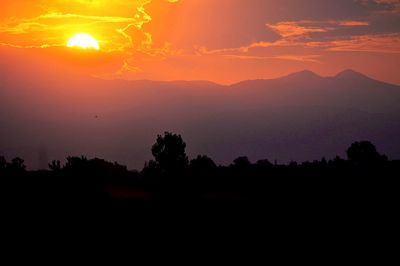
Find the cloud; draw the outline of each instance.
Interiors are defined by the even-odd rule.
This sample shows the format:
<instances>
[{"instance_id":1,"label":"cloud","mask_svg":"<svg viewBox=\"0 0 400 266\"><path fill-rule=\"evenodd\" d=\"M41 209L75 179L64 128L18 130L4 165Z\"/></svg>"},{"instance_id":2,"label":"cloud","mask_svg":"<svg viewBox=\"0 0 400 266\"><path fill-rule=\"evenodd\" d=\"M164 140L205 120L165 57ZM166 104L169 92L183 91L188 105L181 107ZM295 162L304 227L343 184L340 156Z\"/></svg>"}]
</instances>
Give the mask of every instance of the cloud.
<instances>
[{"instance_id":1,"label":"cloud","mask_svg":"<svg viewBox=\"0 0 400 266\"><path fill-rule=\"evenodd\" d=\"M400 32L395 34L374 35L355 36L348 39L337 40L330 42L324 43L323 46L326 46L328 51L340 51L362 52L385 53L389 53L400 54Z\"/></svg>"},{"instance_id":2,"label":"cloud","mask_svg":"<svg viewBox=\"0 0 400 266\"><path fill-rule=\"evenodd\" d=\"M356 0L356 2L360 4L366 8L374 12L392 13L396 13L400 12L400 1L398 0Z\"/></svg>"},{"instance_id":3,"label":"cloud","mask_svg":"<svg viewBox=\"0 0 400 266\"><path fill-rule=\"evenodd\" d=\"M339 20L338 25L343 26L353 27L358 26L369 26L370 24L369 22L365 21L360 21L349 20L345 21L340 21Z\"/></svg>"},{"instance_id":4,"label":"cloud","mask_svg":"<svg viewBox=\"0 0 400 266\"><path fill-rule=\"evenodd\" d=\"M272 57L278 59L294 61L307 62L317 63L321 63L321 61L317 59L321 57L321 55L281 55L279 56Z\"/></svg>"},{"instance_id":5,"label":"cloud","mask_svg":"<svg viewBox=\"0 0 400 266\"><path fill-rule=\"evenodd\" d=\"M21 19L7 23L3 24L0 28L0 32L4 33L17 34L25 34L37 32L50 31L70 28L78 25L81 26L88 26L98 24L115 24L132 23L136 21L135 19L127 17L96 16L90 16L75 14L52 13L48 13L33 18L27 19Z\"/></svg>"},{"instance_id":6,"label":"cloud","mask_svg":"<svg viewBox=\"0 0 400 266\"><path fill-rule=\"evenodd\" d=\"M58 47L61 45L51 45L45 44L38 46L33 45L29 46L23 45L25 46L20 45L16 45L7 43L0 42L0 46L16 48L21 49L25 48L28 49L42 49L52 47Z\"/></svg>"},{"instance_id":7,"label":"cloud","mask_svg":"<svg viewBox=\"0 0 400 266\"><path fill-rule=\"evenodd\" d=\"M197 53L202 54L212 54L221 55L232 52L243 53L248 53L253 50L263 48L282 47L325 48L330 51L339 50L334 48L341 44L343 51L345 44L349 47L351 42L355 48L355 43L360 43L357 47L366 47L375 46L371 49L365 48L361 50L366 51L394 51L396 47L397 34L380 34L374 37L374 34L350 35L337 35L350 28L368 27L370 23L366 21L359 20L321 21L306 21L285 21L272 24L267 24L267 26L279 34L280 38L274 41L266 41L254 42L241 47L217 49L210 49L203 47L197 49ZM383 48L388 42L391 44L389 49ZM380 49L376 49L379 45L383 47Z\"/></svg>"},{"instance_id":8,"label":"cloud","mask_svg":"<svg viewBox=\"0 0 400 266\"><path fill-rule=\"evenodd\" d=\"M229 55L223 55L223 57L235 59L246 60L266 60L275 59L292 61L303 62L321 63L321 61L317 59L321 57L320 55L293 55L295 54L290 55L290 54L275 56L258 56L238 55L231 55L227 54Z\"/></svg>"},{"instance_id":9,"label":"cloud","mask_svg":"<svg viewBox=\"0 0 400 266\"><path fill-rule=\"evenodd\" d=\"M272 41L265 41L253 42L243 46L232 48L210 49L204 46L196 49L196 54L200 56L213 56L243 61L244 60L253 62L260 61L269 61L272 59L296 62L323 64L327 54L343 52L361 53L400 54L400 33L366 34L361 34L362 31L357 32L358 29L367 29L371 26L369 21L361 20L342 20L312 21L308 20L302 21L284 21L266 25L280 35L279 39ZM355 35L351 35L354 31Z\"/></svg>"},{"instance_id":10,"label":"cloud","mask_svg":"<svg viewBox=\"0 0 400 266\"><path fill-rule=\"evenodd\" d=\"M304 34L319 32L326 32L330 30L329 28L315 27L307 26L303 26L302 27L301 22L278 22L280 23L272 24L267 24L267 26L284 38L288 37L306 35Z\"/></svg>"},{"instance_id":11,"label":"cloud","mask_svg":"<svg viewBox=\"0 0 400 266\"><path fill-rule=\"evenodd\" d=\"M298 36L309 36L314 33L333 33L336 31L342 30L345 28L354 28L370 26L370 22L362 20L334 20L318 21L305 20L301 21L286 21L280 22L273 24L268 24L266 25L277 33L283 38Z\"/></svg>"}]
</instances>

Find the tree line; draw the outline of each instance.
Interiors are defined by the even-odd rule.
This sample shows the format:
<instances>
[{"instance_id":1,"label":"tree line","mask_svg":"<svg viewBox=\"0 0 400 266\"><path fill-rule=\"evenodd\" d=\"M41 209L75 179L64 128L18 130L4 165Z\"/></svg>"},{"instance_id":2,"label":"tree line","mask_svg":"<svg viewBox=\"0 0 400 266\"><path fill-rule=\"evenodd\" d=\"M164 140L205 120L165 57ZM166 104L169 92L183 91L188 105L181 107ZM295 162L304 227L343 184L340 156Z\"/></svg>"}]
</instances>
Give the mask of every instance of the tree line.
<instances>
[{"instance_id":1,"label":"tree line","mask_svg":"<svg viewBox=\"0 0 400 266\"><path fill-rule=\"evenodd\" d=\"M177 175L181 174L185 171L191 170L192 173L196 172L200 174L212 171L222 166L218 166L211 158L206 155L199 155L190 161L186 153L186 144L180 135L166 132L162 135L158 135L155 143L151 149L154 159L147 162L141 172L144 176L155 175ZM298 166L350 164L354 166L362 166L366 167L371 166L381 165L389 161L386 155L383 155L378 152L374 144L368 141L355 142L346 150L347 160L341 158L337 156L333 159L328 161L323 157L320 161L306 162L300 163L293 161L286 166L291 167ZM123 172L128 171L126 166L121 165L116 162L112 163L105 160L96 158L90 159L84 156L79 157L67 157L64 165L58 160L53 160L48 166L50 171L57 172L63 171L68 172L79 169L85 171L97 169L101 171L107 169L107 171ZM0 156L0 173L18 173L27 172L25 162L22 158L17 157L8 162L4 156ZM259 160L253 165L246 155L235 159L232 164L226 167L238 170L253 167L277 166L276 162L272 163L267 159Z\"/></svg>"},{"instance_id":2,"label":"tree line","mask_svg":"<svg viewBox=\"0 0 400 266\"><path fill-rule=\"evenodd\" d=\"M208 155L200 155L190 160L186 153L186 144L180 135L168 132L158 136L151 149L154 159L147 162L141 171L129 171L127 167L116 162L110 162L99 158L89 159L85 157L68 157L63 165L56 159L49 164L49 170L27 171L23 158L17 158L7 161L4 157L0 157L0 181L5 194L13 198L17 190L19 198L29 198L58 199L59 201L87 203L95 204L119 197L139 199L173 199L227 199L262 198L274 195L302 195L323 193L318 195L324 197L336 191L360 192L360 187L373 184L368 180L373 180L375 185L383 180L396 180L400 167L399 161L391 161L384 155L379 153L374 145L368 141L355 142L347 150L347 159L337 157L328 160L324 158L311 162L278 164L265 159L253 163L245 156L236 158L229 166L218 166Z\"/></svg>"}]
</instances>

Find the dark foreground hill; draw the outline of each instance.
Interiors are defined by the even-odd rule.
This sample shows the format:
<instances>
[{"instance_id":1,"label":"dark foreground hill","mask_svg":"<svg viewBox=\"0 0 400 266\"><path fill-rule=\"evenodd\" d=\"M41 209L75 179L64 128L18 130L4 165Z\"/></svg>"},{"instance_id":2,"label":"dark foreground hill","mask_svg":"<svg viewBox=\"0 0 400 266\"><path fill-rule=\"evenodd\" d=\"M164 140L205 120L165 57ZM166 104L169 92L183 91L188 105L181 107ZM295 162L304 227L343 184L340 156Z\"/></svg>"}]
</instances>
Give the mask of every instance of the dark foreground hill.
<instances>
[{"instance_id":1,"label":"dark foreground hill","mask_svg":"<svg viewBox=\"0 0 400 266\"><path fill-rule=\"evenodd\" d=\"M120 238L134 242L141 246L147 243L169 245L172 239L185 245L202 240L210 248L219 251L226 247L231 257L232 248L243 250L242 246L264 250L266 244L271 252L289 253L287 246L291 246L297 261L300 256L308 256L316 260L321 256L332 257L339 261L337 250L347 250L359 259L358 250L373 250L375 255L378 247L386 252L394 248L390 239L394 238L398 223L397 215L400 162L391 160L378 152L373 144L365 141L353 143L347 150L347 159L335 158L327 160L323 158L312 162L281 164L263 160L252 163L245 157L239 157L228 166L219 166L210 158L204 155L189 159L185 152L185 144L179 135L167 133L158 137L151 150L155 160L147 162L143 171L128 171L125 166L99 159L89 159L85 157L69 157L64 165L55 160L49 165L51 171L26 171L23 160L16 158L9 162L0 157L0 207L2 215L3 240L16 245L27 238L35 243L51 235L49 243L55 250L60 248L54 244L70 239L74 247L83 245L83 250L87 250L87 242L79 241L84 237L102 247L127 245L119 242ZM111 235L119 240L107 240Z\"/></svg>"}]
</instances>

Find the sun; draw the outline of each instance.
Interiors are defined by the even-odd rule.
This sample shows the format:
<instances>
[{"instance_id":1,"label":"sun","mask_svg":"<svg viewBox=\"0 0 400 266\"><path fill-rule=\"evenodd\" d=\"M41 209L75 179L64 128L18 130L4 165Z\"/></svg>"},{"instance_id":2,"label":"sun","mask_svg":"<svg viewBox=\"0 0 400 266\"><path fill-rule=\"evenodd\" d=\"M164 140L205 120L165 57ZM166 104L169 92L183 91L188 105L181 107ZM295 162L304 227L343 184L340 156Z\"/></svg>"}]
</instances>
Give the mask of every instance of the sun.
<instances>
[{"instance_id":1,"label":"sun","mask_svg":"<svg viewBox=\"0 0 400 266\"><path fill-rule=\"evenodd\" d=\"M77 47L85 49L91 49L100 50L100 46L98 41L90 35L85 33L80 33L76 34L68 40L67 47Z\"/></svg>"}]
</instances>

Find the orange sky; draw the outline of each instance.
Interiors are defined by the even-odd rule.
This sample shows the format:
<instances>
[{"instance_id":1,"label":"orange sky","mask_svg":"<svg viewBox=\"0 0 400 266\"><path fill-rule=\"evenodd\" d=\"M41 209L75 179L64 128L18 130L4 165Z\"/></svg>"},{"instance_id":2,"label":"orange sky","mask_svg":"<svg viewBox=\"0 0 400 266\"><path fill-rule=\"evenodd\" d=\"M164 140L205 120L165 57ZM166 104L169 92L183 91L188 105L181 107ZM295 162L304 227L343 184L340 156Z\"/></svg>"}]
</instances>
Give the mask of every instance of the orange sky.
<instances>
[{"instance_id":1,"label":"orange sky","mask_svg":"<svg viewBox=\"0 0 400 266\"><path fill-rule=\"evenodd\" d=\"M168 80L210 80L222 83L231 83L246 79L273 78L304 69L310 69L322 75L332 75L344 69L351 68L378 79L400 84L400 1L396 0L197 0L134 0L130 1L116 0L111 1L103 0L17 0L0 2L0 59L10 67L17 69L21 61L18 57L24 57L44 67L61 66L69 71L105 78ZM65 47L68 39L78 32L88 33L99 41L100 51L79 50Z\"/></svg>"}]
</instances>

